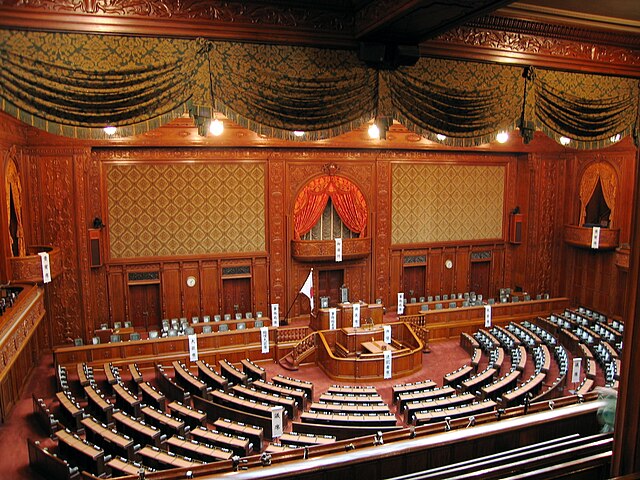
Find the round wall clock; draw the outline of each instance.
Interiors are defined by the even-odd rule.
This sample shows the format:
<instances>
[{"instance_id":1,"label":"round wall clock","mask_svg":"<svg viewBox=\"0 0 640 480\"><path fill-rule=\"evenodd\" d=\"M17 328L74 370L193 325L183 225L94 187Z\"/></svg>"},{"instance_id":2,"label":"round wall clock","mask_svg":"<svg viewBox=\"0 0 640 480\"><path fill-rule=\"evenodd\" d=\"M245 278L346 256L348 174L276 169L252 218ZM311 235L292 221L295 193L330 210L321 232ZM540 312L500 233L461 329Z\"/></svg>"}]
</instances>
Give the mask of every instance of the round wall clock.
<instances>
[{"instance_id":1,"label":"round wall clock","mask_svg":"<svg viewBox=\"0 0 640 480\"><path fill-rule=\"evenodd\" d=\"M445 266L447 269L451 269L453 265L453 263L451 259L447 259L445 262Z\"/></svg>"},{"instance_id":2,"label":"round wall clock","mask_svg":"<svg viewBox=\"0 0 640 480\"><path fill-rule=\"evenodd\" d=\"M186 280L186 285L189 287L194 287L196 284L196 278L193 276L188 276Z\"/></svg>"}]
</instances>

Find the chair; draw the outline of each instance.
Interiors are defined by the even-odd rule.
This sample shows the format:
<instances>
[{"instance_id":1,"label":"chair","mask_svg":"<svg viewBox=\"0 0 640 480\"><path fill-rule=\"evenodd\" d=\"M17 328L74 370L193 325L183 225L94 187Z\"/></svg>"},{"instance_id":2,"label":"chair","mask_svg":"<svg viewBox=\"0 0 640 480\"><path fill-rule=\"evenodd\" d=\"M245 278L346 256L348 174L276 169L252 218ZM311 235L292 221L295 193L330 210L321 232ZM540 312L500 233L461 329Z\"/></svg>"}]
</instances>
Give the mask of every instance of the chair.
<instances>
[{"instance_id":1,"label":"chair","mask_svg":"<svg viewBox=\"0 0 640 480\"><path fill-rule=\"evenodd\" d=\"M253 316L252 312L246 312L245 315L245 319L252 319L253 317Z\"/></svg>"},{"instance_id":2,"label":"chair","mask_svg":"<svg viewBox=\"0 0 640 480\"><path fill-rule=\"evenodd\" d=\"M246 328L246 326L245 322L239 322L238 324L237 322L236 328L237 330L241 330Z\"/></svg>"},{"instance_id":3,"label":"chair","mask_svg":"<svg viewBox=\"0 0 640 480\"><path fill-rule=\"evenodd\" d=\"M433 302L434 300L433 296L428 296L427 299L428 302Z\"/></svg>"},{"instance_id":4,"label":"chair","mask_svg":"<svg viewBox=\"0 0 640 480\"><path fill-rule=\"evenodd\" d=\"M112 334L110 337L110 342L112 343L116 343L121 341L121 336L118 334Z\"/></svg>"},{"instance_id":5,"label":"chair","mask_svg":"<svg viewBox=\"0 0 640 480\"><path fill-rule=\"evenodd\" d=\"M262 311L257 311L256 314L256 318L262 318L263 316L263 315Z\"/></svg>"},{"instance_id":6,"label":"chair","mask_svg":"<svg viewBox=\"0 0 640 480\"><path fill-rule=\"evenodd\" d=\"M154 330L150 330L152 331L149 331L149 339L157 339L158 337L158 331Z\"/></svg>"},{"instance_id":7,"label":"chair","mask_svg":"<svg viewBox=\"0 0 640 480\"><path fill-rule=\"evenodd\" d=\"M178 332L177 329L171 328L168 332L168 336L171 337L173 337L178 336Z\"/></svg>"},{"instance_id":8,"label":"chair","mask_svg":"<svg viewBox=\"0 0 640 480\"><path fill-rule=\"evenodd\" d=\"M542 296L541 294L537 294L536 296L536 300L542 300Z\"/></svg>"},{"instance_id":9,"label":"chair","mask_svg":"<svg viewBox=\"0 0 640 480\"><path fill-rule=\"evenodd\" d=\"M455 302L450 302L449 304L449 308L455 308L457 307L457 303Z\"/></svg>"},{"instance_id":10,"label":"chair","mask_svg":"<svg viewBox=\"0 0 640 480\"><path fill-rule=\"evenodd\" d=\"M521 301L520 300L519 296L512 296L512 301L513 303L517 302Z\"/></svg>"},{"instance_id":11,"label":"chair","mask_svg":"<svg viewBox=\"0 0 640 480\"><path fill-rule=\"evenodd\" d=\"M100 325L100 329L105 330L108 328L108 324L107 323L103 323Z\"/></svg>"},{"instance_id":12,"label":"chair","mask_svg":"<svg viewBox=\"0 0 640 480\"><path fill-rule=\"evenodd\" d=\"M462 305L462 307L469 307L470 305L469 301L467 300L463 300Z\"/></svg>"},{"instance_id":13,"label":"chair","mask_svg":"<svg viewBox=\"0 0 640 480\"><path fill-rule=\"evenodd\" d=\"M140 333L136 332L132 332L134 333L131 333L130 338L131 341L137 341L141 339L141 337Z\"/></svg>"},{"instance_id":14,"label":"chair","mask_svg":"<svg viewBox=\"0 0 640 480\"><path fill-rule=\"evenodd\" d=\"M92 344L95 345L100 344L100 338L96 336L92 338Z\"/></svg>"},{"instance_id":15,"label":"chair","mask_svg":"<svg viewBox=\"0 0 640 480\"><path fill-rule=\"evenodd\" d=\"M421 304L421 308L420 310L424 312L428 311L429 309L429 305L425 304L423 304L422 306Z\"/></svg>"},{"instance_id":16,"label":"chair","mask_svg":"<svg viewBox=\"0 0 640 480\"><path fill-rule=\"evenodd\" d=\"M380 298L376 298L376 299L375 303L379 305L383 304L382 303L382 299Z\"/></svg>"},{"instance_id":17,"label":"chair","mask_svg":"<svg viewBox=\"0 0 640 480\"><path fill-rule=\"evenodd\" d=\"M217 322L221 321L221 315L217 314L215 315L214 316L214 321Z\"/></svg>"},{"instance_id":18,"label":"chair","mask_svg":"<svg viewBox=\"0 0 640 480\"><path fill-rule=\"evenodd\" d=\"M229 329L228 325L226 324L221 324L218 331L221 332L227 332Z\"/></svg>"},{"instance_id":19,"label":"chair","mask_svg":"<svg viewBox=\"0 0 640 480\"><path fill-rule=\"evenodd\" d=\"M495 299L493 298L489 298L487 302L490 305L494 305L495 303Z\"/></svg>"},{"instance_id":20,"label":"chair","mask_svg":"<svg viewBox=\"0 0 640 480\"><path fill-rule=\"evenodd\" d=\"M192 322L192 324L196 324L199 323L199 317L197 316L193 316L191 320Z\"/></svg>"},{"instance_id":21,"label":"chair","mask_svg":"<svg viewBox=\"0 0 640 480\"><path fill-rule=\"evenodd\" d=\"M124 328L132 328L132 326L133 326L131 321L125 321L124 324Z\"/></svg>"},{"instance_id":22,"label":"chair","mask_svg":"<svg viewBox=\"0 0 640 480\"><path fill-rule=\"evenodd\" d=\"M210 325L204 325L202 331L203 334L212 333L212 326Z\"/></svg>"},{"instance_id":23,"label":"chair","mask_svg":"<svg viewBox=\"0 0 640 480\"><path fill-rule=\"evenodd\" d=\"M203 315L203 322L208 323L209 323L211 319L209 315L205 315L204 317Z\"/></svg>"},{"instance_id":24,"label":"chair","mask_svg":"<svg viewBox=\"0 0 640 480\"><path fill-rule=\"evenodd\" d=\"M441 303L436 303L436 307L435 305L436 310L440 310L443 309L443 304Z\"/></svg>"},{"instance_id":25,"label":"chair","mask_svg":"<svg viewBox=\"0 0 640 480\"><path fill-rule=\"evenodd\" d=\"M425 298L426 297L423 296L419 297L419 302L425 302Z\"/></svg>"},{"instance_id":26,"label":"chair","mask_svg":"<svg viewBox=\"0 0 640 480\"><path fill-rule=\"evenodd\" d=\"M240 313L236 313L235 316L235 320L241 320L242 318L242 314Z\"/></svg>"},{"instance_id":27,"label":"chair","mask_svg":"<svg viewBox=\"0 0 640 480\"><path fill-rule=\"evenodd\" d=\"M83 346L83 339L81 338L75 338L74 341L74 346Z\"/></svg>"},{"instance_id":28,"label":"chair","mask_svg":"<svg viewBox=\"0 0 640 480\"><path fill-rule=\"evenodd\" d=\"M417 301L416 297L411 297L410 302L410 303L414 304L418 302Z\"/></svg>"},{"instance_id":29,"label":"chair","mask_svg":"<svg viewBox=\"0 0 640 480\"><path fill-rule=\"evenodd\" d=\"M114 329L118 329L122 328L122 323L118 321L116 322L114 322Z\"/></svg>"},{"instance_id":30,"label":"chair","mask_svg":"<svg viewBox=\"0 0 640 480\"><path fill-rule=\"evenodd\" d=\"M526 301L530 301L531 299L530 295L524 295L524 296L523 300Z\"/></svg>"},{"instance_id":31,"label":"chair","mask_svg":"<svg viewBox=\"0 0 640 480\"><path fill-rule=\"evenodd\" d=\"M449 298L448 294L443 294L442 296L442 300L445 301L449 300Z\"/></svg>"},{"instance_id":32,"label":"chair","mask_svg":"<svg viewBox=\"0 0 640 480\"><path fill-rule=\"evenodd\" d=\"M192 327L188 327L184 329L185 335L191 335L195 334L195 329Z\"/></svg>"},{"instance_id":33,"label":"chair","mask_svg":"<svg viewBox=\"0 0 640 480\"><path fill-rule=\"evenodd\" d=\"M231 314L224 314L224 320L227 321L231 320Z\"/></svg>"},{"instance_id":34,"label":"chair","mask_svg":"<svg viewBox=\"0 0 640 480\"><path fill-rule=\"evenodd\" d=\"M256 320L254 324L254 327L257 328L262 328L264 326L264 322L261 320Z\"/></svg>"},{"instance_id":35,"label":"chair","mask_svg":"<svg viewBox=\"0 0 640 480\"><path fill-rule=\"evenodd\" d=\"M440 295L436 295L435 297L435 301L440 301L441 299Z\"/></svg>"}]
</instances>

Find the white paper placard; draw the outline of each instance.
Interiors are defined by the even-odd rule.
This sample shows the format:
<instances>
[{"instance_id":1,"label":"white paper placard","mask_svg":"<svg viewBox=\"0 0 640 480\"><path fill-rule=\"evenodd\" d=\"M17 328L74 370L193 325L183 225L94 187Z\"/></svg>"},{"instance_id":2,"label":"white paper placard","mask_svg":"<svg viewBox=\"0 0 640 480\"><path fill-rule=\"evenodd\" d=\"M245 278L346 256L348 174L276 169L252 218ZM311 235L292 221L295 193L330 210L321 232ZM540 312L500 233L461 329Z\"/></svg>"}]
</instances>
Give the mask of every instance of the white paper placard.
<instances>
[{"instance_id":1,"label":"white paper placard","mask_svg":"<svg viewBox=\"0 0 640 480\"><path fill-rule=\"evenodd\" d=\"M47 283L51 282L50 260L48 252L39 252L38 254L41 258L41 262L43 278L43 283Z\"/></svg>"},{"instance_id":2,"label":"white paper placard","mask_svg":"<svg viewBox=\"0 0 640 480\"><path fill-rule=\"evenodd\" d=\"M359 328L360 326L361 312L361 306L359 302L353 304L352 316L353 326L355 328Z\"/></svg>"},{"instance_id":3,"label":"white paper placard","mask_svg":"<svg viewBox=\"0 0 640 480\"><path fill-rule=\"evenodd\" d=\"M593 227L592 230L591 248L594 249L598 249L599 247L600 231L600 227Z\"/></svg>"},{"instance_id":4,"label":"white paper placard","mask_svg":"<svg viewBox=\"0 0 640 480\"><path fill-rule=\"evenodd\" d=\"M330 308L329 309L329 329L334 331L337 327L337 309L334 307Z\"/></svg>"},{"instance_id":5,"label":"white paper placard","mask_svg":"<svg viewBox=\"0 0 640 480\"><path fill-rule=\"evenodd\" d=\"M578 383L580 382L580 378L582 359L581 357L576 357L574 358L573 359L573 363L571 377L571 382L574 383Z\"/></svg>"},{"instance_id":6,"label":"white paper placard","mask_svg":"<svg viewBox=\"0 0 640 480\"><path fill-rule=\"evenodd\" d=\"M397 306L397 314L401 316L404 312L404 292L400 292L396 295L398 295Z\"/></svg>"},{"instance_id":7,"label":"white paper placard","mask_svg":"<svg viewBox=\"0 0 640 480\"><path fill-rule=\"evenodd\" d=\"M491 327L492 323L492 310L491 305L488 304L483 306L485 311L484 314L484 320L485 320L484 324L485 328L487 328Z\"/></svg>"},{"instance_id":8,"label":"white paper placard","mask_svg":"<svg viewBox=\"0 0 640 480\"><path fill-rule=\"evenodd\" d=\"M274 327L279 327L279 304L275 303L276 304L271 304L271 325Z\"/></svg>"},{"instance_id":9,"label":"white paper placard","mask_svg":"<svg viewBox=\"0 0 640 480\"><path fill-rule=\"evenodd\" d=\"M335 238L335 261L337 262L341 262L342 260L342 248L343 244L342 242L342 238Z\"/></svg>"},{"instance_id":10,"label":"white paper placard","mask_svg":"<svg viewBox=\"0 0 640 480\"><path fill-rule=\"evenodd\" d=\"M198 361L199 357L198 358L198 353L197 338L196 334L190 334L192 335L188 335L188 339L189 353L190 361L195 362L193 361Z\"/></svg>"},{"instance_id":11,"label":"white paper placard","mask_svg":"<svg viewBox=\"0 0 640 480\"><path fill-rule=\"evenodd\" d=\"M269 334L268 327L264 326L260 328L261 344L261 353L269 353L269 347L270 349L269 340Z\"/></svg>"},{"instance_id":12,"label":"white paper placard","mask_svg":"<svg viewBox=\"0 0 640 480\"><path fill-rule=\"evenodd\" d=\"M388 379L392 378L392 351L390 350L384 350L383 352L384 364L384 373L383 377L384 379Z\"/></svg>"},{"instance_id":13,"label":"white paper placard","mask_svg":"<svg viewBox=\"0 0 640 480\"><path fill-rule=\"evenodd\" d=\"M277 438L283 435L283 414L284 406L276 406L271 409L272 433L272 438Z\"/></svg>"},{"instance_id":14,"label":"white paper placard","mask_svg":"<svg viewBox=\"0 0 640 480\"><path fill-rule=\"evenodd\" d=\"M391 325L383 325L383 330L384 342L388 344L391 344L392 339L391 336Z\"/></svg>"}]
</instances>

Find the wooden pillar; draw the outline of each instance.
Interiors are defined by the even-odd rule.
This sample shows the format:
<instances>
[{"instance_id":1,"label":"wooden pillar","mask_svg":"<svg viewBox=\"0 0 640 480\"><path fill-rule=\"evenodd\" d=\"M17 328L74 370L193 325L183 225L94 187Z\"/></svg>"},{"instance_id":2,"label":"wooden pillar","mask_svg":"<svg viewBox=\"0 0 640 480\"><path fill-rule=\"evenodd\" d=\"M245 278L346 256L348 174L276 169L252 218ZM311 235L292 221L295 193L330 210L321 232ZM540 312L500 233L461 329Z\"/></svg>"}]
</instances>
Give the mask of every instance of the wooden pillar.
<instances>
[{"instance_id":1,"label":"wooden pillar","mask_svg":"<svg viewBox=\"0 0 640 480\"><path fill-rule=\"evenodd\" d=\"M631 230L631 249L627 291L624 314L625 328L623 342L622 361L615 427L612 467L612 476L617 476L629 474L640 471L640 451L638 447L640 443L640 382L638 378L640 371L640 294L639 284L640 268L640 210L639 206L640 198L640 150L636 149L635 182Z\"/></svg>"}]
</instances>

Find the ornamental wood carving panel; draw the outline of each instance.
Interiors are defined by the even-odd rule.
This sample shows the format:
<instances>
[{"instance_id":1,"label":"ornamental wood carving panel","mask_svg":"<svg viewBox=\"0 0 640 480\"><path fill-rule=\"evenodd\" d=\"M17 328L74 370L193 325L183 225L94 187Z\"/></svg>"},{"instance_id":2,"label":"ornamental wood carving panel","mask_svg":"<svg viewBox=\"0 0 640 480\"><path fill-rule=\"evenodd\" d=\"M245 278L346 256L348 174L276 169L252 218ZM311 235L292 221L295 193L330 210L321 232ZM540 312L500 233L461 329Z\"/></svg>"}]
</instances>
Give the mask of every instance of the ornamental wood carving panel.
<instances>
[{"instance_id":1,"label":"ornamental wood carving panel","mask_svg":"<svg viewBox=\"0 0 640 480\"><path fill-rule=\"evenodd\" d=\"M390 304L394 303L391 298L393 294L390 290L390 278L391 274L390 259L390 255L391 209L391 165L389 161L381 159L376 164L377 175L376 182L376 198L374 222L372 229L375 229L375 235L372 235L373 243L372 251L374 252L374 297L383 299L383 304Z\"/></svg>"},{"instance_id":2,"label":"ornamental wood carving panel","mask_svg":"<svg viewBox=\"0 0 640 480\"><path fill-rule=\"evenodd\" d=\"M269 160L268 207L268 231L270 259L269 265L270 279L270 297L269 302L279 304L281 308L286 308L287 300L285 286L287 282L287 254L288 250L287 219L287 204L291 201L287 196L285 161L278 158Z\"/></svg>"}]
</instances>

